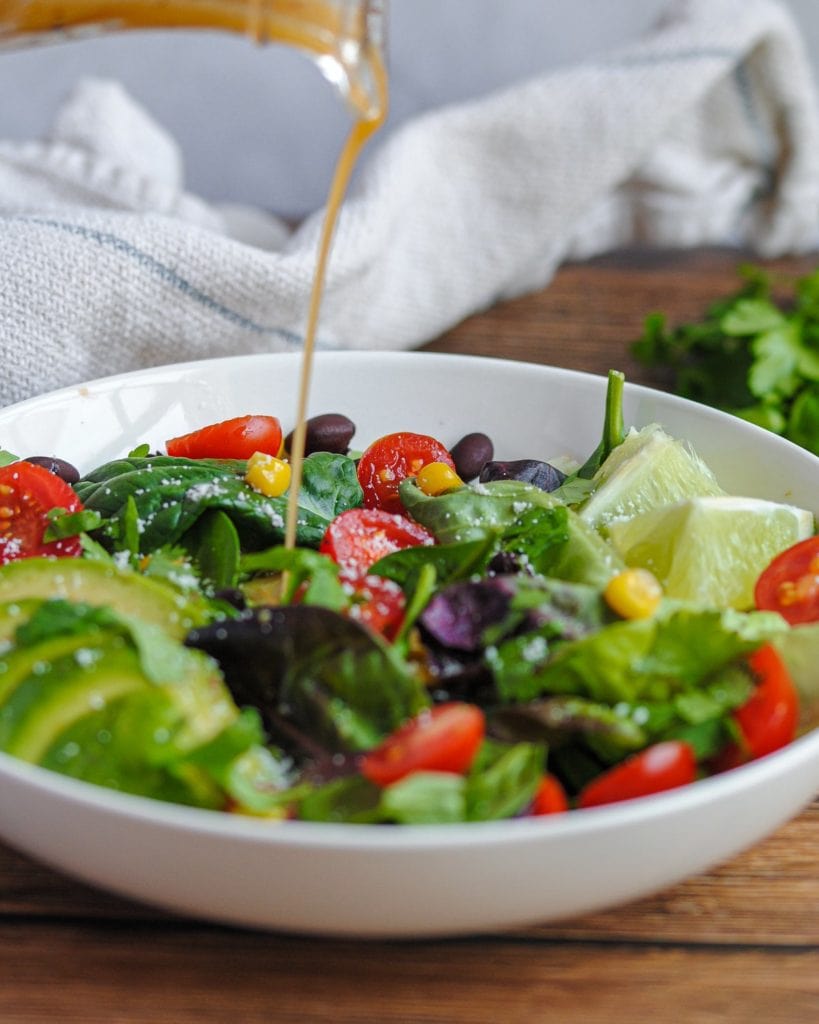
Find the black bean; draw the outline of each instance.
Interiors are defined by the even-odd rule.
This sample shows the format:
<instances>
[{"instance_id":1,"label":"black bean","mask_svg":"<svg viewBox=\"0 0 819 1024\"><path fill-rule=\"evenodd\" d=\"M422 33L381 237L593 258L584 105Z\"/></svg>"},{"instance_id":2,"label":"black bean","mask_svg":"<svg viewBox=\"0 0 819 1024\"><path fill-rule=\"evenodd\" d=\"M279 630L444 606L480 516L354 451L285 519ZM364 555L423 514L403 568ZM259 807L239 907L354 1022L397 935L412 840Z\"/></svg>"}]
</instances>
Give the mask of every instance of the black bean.
<instances>
[{"instance_id":1,"label":"black bean","mask_svg":"<svg viewBox=\"0 0 819 1024\"><path fill-rule=\"evenodd\" d=\"M480 474L480 482L509 479L529 483L544 491L550 492L559 487L566 477L562 472L548 463L536 460L519 460L503 462L488 462L483 468Z\"/></svg>"},{"instance_id":2,"label":"black bean","mask_svg":"<svg viewBox=\"0 0 819 1024\"><path fill-rule=\"evenodd\" d=\"M48 456L33 456L26 457L23 461L40 466L59 477L68 484L73 484L80 480L80 476L79 471L71 464L66 461L56 457Z\"/></svg>"},{"instance_id":3,"label":"black bean","mask_svg":"<svg viewBox=\"0 0 819 1024\"><path fill-rule=\"evenodd\" d=\"M306 424L305 445L305 455L309 455L315 452L327 452L339 454L346 454L355 431L355 424L346 416L336 413L329 413L315 416L307 420ZM285 441L286 450L291 451L295 431L290 432Z\"/></svg>"},{"instance_id":4,"label":"black bean","mask_svg":"<svg viewBox=\"0 0 819 1024\"><path fill-rule=\"evenodd\" d=\"M479 475L486 463L492 459L494 452L493 443L487 435L479 432L475 432L466 435L451 448L450 453L455 464L456 471L462 480L467 481L474 479Z\"/></svg>"}]
</instances>

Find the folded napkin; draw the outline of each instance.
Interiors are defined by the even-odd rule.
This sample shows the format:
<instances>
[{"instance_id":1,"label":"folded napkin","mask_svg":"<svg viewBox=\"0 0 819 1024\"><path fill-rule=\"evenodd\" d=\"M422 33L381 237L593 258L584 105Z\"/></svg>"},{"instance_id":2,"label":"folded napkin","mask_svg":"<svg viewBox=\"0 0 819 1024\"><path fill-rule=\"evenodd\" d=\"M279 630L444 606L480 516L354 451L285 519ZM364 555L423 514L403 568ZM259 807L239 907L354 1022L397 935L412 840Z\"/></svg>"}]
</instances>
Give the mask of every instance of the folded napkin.
<instances>
[{"instance_id":1,"label":"folded napkin","mask_svg":"<svg viewBox=\"0 0 819 1024\"><path fill-rule=\"evenodd\" d=\"M544 286L561 261L632 243L678 246L719 243L749 244L765 255L808 249L819 241L819 114L807 61L788 11L775 0L691 0L670 3L662 25L636 44L592 61L540 76L476 101L439 109L399 127L367 157L358 187L343 206L332 256L318 341L323 348L398 349L418 345L494 301ZM0 404L96 376L185 359L297 348L301 342L321 220L319 210L292 233L260 211L211 206L185 191L177 146L114 82L81 82L45 141L0 144Z\"/></svg>"}]
</instances>

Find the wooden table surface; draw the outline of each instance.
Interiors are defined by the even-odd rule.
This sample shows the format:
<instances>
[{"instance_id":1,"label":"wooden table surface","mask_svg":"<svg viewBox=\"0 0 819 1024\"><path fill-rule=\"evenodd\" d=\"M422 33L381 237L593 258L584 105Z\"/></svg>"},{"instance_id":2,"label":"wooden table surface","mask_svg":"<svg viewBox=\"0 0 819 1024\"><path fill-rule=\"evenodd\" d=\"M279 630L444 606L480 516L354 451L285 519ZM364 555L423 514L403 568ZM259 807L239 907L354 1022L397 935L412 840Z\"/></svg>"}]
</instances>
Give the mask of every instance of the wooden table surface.
<instances>
[{"instance_id":1,"label":"wooden table surface","mask_svg":"<svg viewBox=\"0 0 819 1024\"><path fill-rule=\"evenodd\" d=\"M754 848L714 871L631 905L561 923L451 941L357 943L244 932L162 915L74 883L8 849L0 847L0 1022L151 1022L155 1024L289 1022L416 1022L602 1024L705 1022L819 1022L819 801L800 816ZM673 318L696 318L712 299L735 288L737 255L725 252L618 255L563 269L545 292L494 307L426 347L431 350L499 356L601 372L618 366L633 380L646 380L645 372L628 357L628 346L647 312L662 308ZM814 263L806 258L775 264L786 273L802 273Z\"/></svg>"}]
</instances>

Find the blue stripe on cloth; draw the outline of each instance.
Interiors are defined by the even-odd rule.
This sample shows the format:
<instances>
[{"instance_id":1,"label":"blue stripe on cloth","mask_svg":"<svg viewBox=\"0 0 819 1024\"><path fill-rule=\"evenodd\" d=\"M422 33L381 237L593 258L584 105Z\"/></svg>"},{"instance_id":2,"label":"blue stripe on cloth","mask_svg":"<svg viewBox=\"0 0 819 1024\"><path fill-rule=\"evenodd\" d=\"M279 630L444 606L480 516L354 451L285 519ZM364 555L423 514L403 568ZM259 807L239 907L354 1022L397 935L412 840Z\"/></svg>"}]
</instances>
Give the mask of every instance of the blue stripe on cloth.
<instances>
[{"instance_id":1,"label":"blue stripe on cloth","mask_svg":"<svg viewBox=\"0 0 819 1024\"><path fill-rule=\"evenodd\" d=\"M203 291L168 266L124 239L109 232L104 232L78 224L34 216L0 215L0 219L10 222L26 223L56 230L87 240L116 251L198 304L237 326L257 334L276 335L293 348L301 348L303 344L302 336L283 328L259 324L227 306ZM326 347L317 341L317 348Z\"/></svg>"}]
</instances>

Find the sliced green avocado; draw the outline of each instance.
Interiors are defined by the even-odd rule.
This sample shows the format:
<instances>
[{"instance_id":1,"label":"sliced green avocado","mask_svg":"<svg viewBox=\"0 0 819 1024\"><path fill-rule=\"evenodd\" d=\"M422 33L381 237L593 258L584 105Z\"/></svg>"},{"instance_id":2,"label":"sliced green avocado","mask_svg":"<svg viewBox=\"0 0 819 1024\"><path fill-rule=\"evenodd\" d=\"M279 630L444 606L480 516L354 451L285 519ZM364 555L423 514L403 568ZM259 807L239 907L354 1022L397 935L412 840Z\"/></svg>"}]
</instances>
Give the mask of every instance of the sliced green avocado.
<instances>
[{"instance_id":1,"label":"sliced green avocado","mask_svg":"<svg viewBox=\"0 0 819 1024\"><path fill-rule=\"evenodd\" d=\"M182 637L194 626L203 624L208 618L205 602L194 595L185 595L158 580L142 576L130 570L120 569L109 563L78 558L27 558L8 563L0 568L0 602L19 601L29 598L49 599L58 597L95 606L108 606L120 613L162 626L171 636Z\"/></svg>"},{"instance_id":2,"label":"sliced green avocado","mask_svg":"<svg viewBox=\"0 0 819 1024\"><path fill-rule=\"evenodd\" d=\"M74 777L124 791L177 802L212 807L222 806L225 799L219 787L202 772L177 765L183 755L177 740L180 718L172 687L155 686L143 674L138 654L116 637L109 637L107 643L94 648L79 648L73 654L50 662L22 681L0 709L0 748L15 756Z\"/></svg>"},{"instance_id":3,"label":"sliced green avocado","mask_svg":"<svg viewBox=\"0 0 819 1024\"><path fill-rule=\"evenodd\" d=\"M135 690L107 703L98 711L80 717L59 734L37 762L43 767L88 782L116 790L176 803L215 808L225 807L224 791L201 771L193 771L175 765L155 764L146 758L143 742L151 730L161 729L162 705L155 690Z\"/></svg>"},{"instance_id":4,"label":"sliced green avocado","mask_svg":"<svg viewBox=\"0 0 819 1024\"><path fill-rule=\"evenodd\" d=\"M88 651L88 657L94 657L101 643L111 643L104 635L98 631L91 633L57 636L31 647L17 647L5 652L0 661L0 748L3 748L2 736L5 711L2 705L6 704L19 685L30 677L40 678L51 669L53 663L67 657L76 655L78 651Z\"/></svg>"},{"instance_id":5,"label":"sliced green avocado","mask_svg":"<svg viewBox=\"0 0 819 1024\"><path fill-rule=\"evenodd\" d=\"M81 668L88 678L102 679L112 653L126 652L138 669L144 685L162 696L167 709L163 726L164 741L153 745L152 757L157 761L172 760L212 739L237 718L238 710L214 662L204 652L187 648L170 638L155 623L141 626L139 643L135 649L130 638L116 630L90 630L53 636L30 645L11 648L0 657L0 748L12 752L7 743L21 713L50 717L60 726L63 686L66 697L70 696L67 681ZM146 644L150 649L150 666L146 661Z\"/></svg>"},{"instance_id":6,"label":"sliced green avocado","mask_svg":"<svg viewBox=\"0 0 819 1024\"><path fill-rule=\"evenodd\" d=\"M42 664L42 669L29 675L19 683L0 708L0 748L26 761L37 763L62 732L83 717L99 712L108 704L126 695L151 686L141 671L138 656L131 649L121 646L89 649L89 663L82 663L73 655Z\"/></svg>"}]
</instances>

